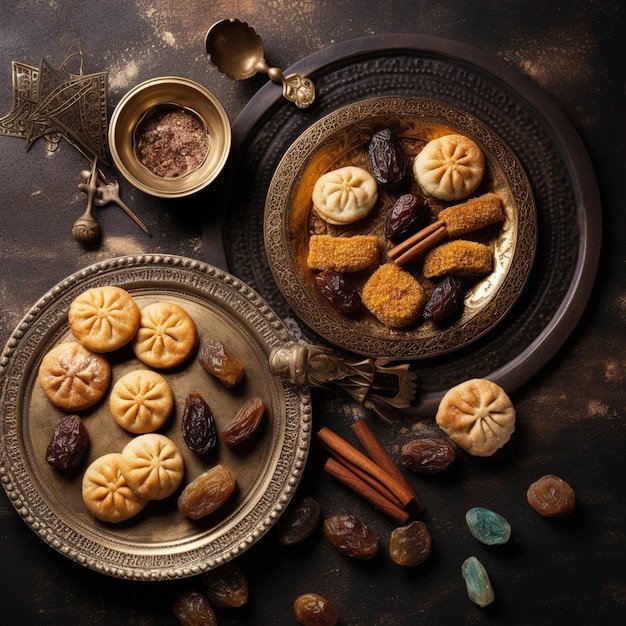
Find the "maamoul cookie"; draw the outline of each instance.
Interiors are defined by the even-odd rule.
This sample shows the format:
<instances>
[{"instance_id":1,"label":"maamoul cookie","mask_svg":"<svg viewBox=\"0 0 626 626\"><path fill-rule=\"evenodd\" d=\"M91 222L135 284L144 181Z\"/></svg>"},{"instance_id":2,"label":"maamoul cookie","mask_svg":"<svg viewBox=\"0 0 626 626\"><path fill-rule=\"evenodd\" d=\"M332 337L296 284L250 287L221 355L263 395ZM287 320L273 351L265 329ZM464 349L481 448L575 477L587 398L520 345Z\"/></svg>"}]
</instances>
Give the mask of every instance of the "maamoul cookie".
<instances>
[{"instance_id":1,"label":"maamoul cookie","mask_svg":"<svg viewBox=\"0 0 626 626\"><path fill-rule=\"evenodd\" d=\"M476 143L467 137L457 134L449 134L429 141L417 156L413 165L413 169L416 180L425 192L438 199L450 201L465 198L475 191L483 178L485 167L485 159L482 151Z\"/></svg>"},{"instance_id":2,"label":"maamoul cookie","mask_svg":"<svg viewBox=\"0 0 626 626\"><path fill-rule=\"evenodd\" d=\"M339 225L352 223L367 216L376 203L378 196L378 188L375 179L367 170L354 166L346 166L330 171L323 175L316 181L312 194L313 205L318 214L329 223Z\"/></svg>"},{"instance_id":3,"label":"maamoul cookie","mask_svg":"<svg viewBox=\"0 0 626 626\"><path fill-rule=\"evenodd\" d=\"M392 328L403 328L411 325L417 321L428 298L422 286L411 274L393 263L387 263L380 266L369 278L363 288L361 296L362 302L367 308L380 322Z\"/></svg>"},{"instance_id":4,"label":"maamoul cookie","mask_svg":"<svg viewBox=\"0 0 626 626\"><path fill-rule=\"evenodd\" d=\"M494 382L484 379L470 379L452 388L442 398L436 414L436 422L452 441L472 455L481 456L490 456L508 442L515 428L516 412L506 392Z\"/></svg>"},{"instance_id":5,"label":"maamoul cookie","mask_svg":"<svg viewBox=\"0 0 626 626\"><path fill-rule=\"evenodd\" d=\"M82 495L84 503L92 515L98 519L105 522L118 523L129 519L141 511L149 501L140 497L128 486L120 468L120 462L122 457L121 453L109 453L94 460L84 473L82 484Z\"/></svg>"},{"instance_id":6,"label":"maamoul cookie","mask_svg":"<svg viewBox=\"0 0 626 626\"><path fill-rule=\"evenodd\" d=\"M171 368L182 364L189 358L196 346L197 340L197 330L194 322L190 315L180 306L171 302L155 302L141 309L140 316L140 325L131 343L132 348L137 358L148 366L159 368Z\"/></svg>"},{"instance_id":7,"label":"maamoul cookie","mask_svg":"<svg viewBox=\"0 0 626 626\"><path fill-rule=\"evenodd\" d=\"M123 376L114 384L109 397L109 406L111 414L118 425L127 431L136 434L143 434L155 431L166 422L172 411L174 404L174 396L168 383L164 377L151 370L143 369L129 372Z\"/></svg>"},{"instance_id":8,"label":"maamoul cookie","mask_svg":"<svg viewBox=\"0 0 626 626\"><path fill-rule=\"evenodd\" d=\"M150 500L160 500L166 498L174 493L180 485L184 476L185 466L183 458L176 444L169 438L161 434L149 433L134 438L125 446L122 452L122 457L119 461L121 471L127 483L134 492L142 498Z\"/></svg>"},{"instance_id":9,"label":"maamoul cookie","mask_svg":"<svg viewBox=\"0 0 626 626\"><path fill-rule=\"evenodd\" d=\"M341 273L351 273L374 267L379 263L378 237L366 235L356 235L349 237L337 237L329 235L311 235L309 242L309 250L307 260L308 267L317 270L331 270Z\"/></svg>"},{"instance_id":10,"label":"maamoul cookie","mask_svg":"<svg viewBox=\"0 0 626 626\"><path fill-rule=\"evenodd\" d=\"M124 289L115 286L92 287L75 298L71 304L68 313L68 322L72 333L80 343L90 350L97 352L107 352L115 350L130 342L138 328L140 315L139 308L130 294Z\"/></svg>"},{"instance_id":11,"label":"maamoul cookie","mask_svg":"<svg viewBox=\"0 0 626 626\"><path fill-rule=\"evenodd\" d=\"M479 277L491 273L493 266L492 250L487 245L476 242L458 239L444 243L434 248L427 253L423 262L423 275L428 278L442 276L471 277Z\"/></svg>"},{"instance_id":12,"label":"maamoul cookie","mask_svg":"<svg viewBox=\"0 0 626 626\"><path fill-rule=\"evenodd\" d=\"M111 366L106 356L92 352L76 341L59 344L50 350L43 358L38 371L38 382L45 396L56 406L68 412L80 411L88 408L97 403L105 394L109 386L111 378Z\"/></svg>"}]
</instances>

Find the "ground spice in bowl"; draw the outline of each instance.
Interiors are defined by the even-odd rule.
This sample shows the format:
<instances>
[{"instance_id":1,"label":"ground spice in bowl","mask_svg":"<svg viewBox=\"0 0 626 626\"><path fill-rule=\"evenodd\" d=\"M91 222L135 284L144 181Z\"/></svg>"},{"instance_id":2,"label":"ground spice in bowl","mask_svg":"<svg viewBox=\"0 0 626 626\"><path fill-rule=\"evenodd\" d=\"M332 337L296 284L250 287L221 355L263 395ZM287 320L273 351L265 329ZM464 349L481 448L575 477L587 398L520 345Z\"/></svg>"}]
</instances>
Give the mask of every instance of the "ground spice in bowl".
<instances>
[{"instance_id":1,"label":"ground spice in bowl","mask_svg":"<svg viewBox=\"0 0 626 626\"><path fill-rule=\"evenodd\" d=\"M134 135L134 151L139 162L157 176L165 178L176 178L187 175L200 167L206 159L209 149L209 136L202 120L192 110L176 105L165 105L149 111L137 125Z\"/></svg>"}]
</instances>

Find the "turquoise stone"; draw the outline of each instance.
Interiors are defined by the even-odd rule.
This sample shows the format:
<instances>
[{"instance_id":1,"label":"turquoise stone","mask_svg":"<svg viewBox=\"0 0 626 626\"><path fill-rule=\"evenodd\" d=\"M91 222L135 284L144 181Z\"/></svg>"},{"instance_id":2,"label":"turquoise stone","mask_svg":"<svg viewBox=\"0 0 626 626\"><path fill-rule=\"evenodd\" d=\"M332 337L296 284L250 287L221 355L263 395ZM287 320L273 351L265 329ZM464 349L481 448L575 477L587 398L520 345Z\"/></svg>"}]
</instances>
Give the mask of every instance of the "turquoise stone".
<instances>
[{"instance_id":1,"label":"turquoise stone","mask_svg":"<svg viewBox=\"0 0 626 626\"><path fill-rule=\"evenodd\" d=\"M509 540L511 532L511 528L506 519L497 513L486 508L480 507L476 507L467 511L466 516L466 521L472 535L481 542L487 545L500 545L505 543Z\"/></svg>"},{"instance_id":2,"label":"turquoise stone","mask_svg":"<svg viewBox=\"0 0 626 626\"><path fill-rule=\"evenodd\" d=\"M461 569L462 575L466 585L468 596L471 600L479 606L484 607L492 603L495 598L494 592L488 575L486 570L480 561L476 557L472 556L463 562Z\"/></svg>"}]
</instances>

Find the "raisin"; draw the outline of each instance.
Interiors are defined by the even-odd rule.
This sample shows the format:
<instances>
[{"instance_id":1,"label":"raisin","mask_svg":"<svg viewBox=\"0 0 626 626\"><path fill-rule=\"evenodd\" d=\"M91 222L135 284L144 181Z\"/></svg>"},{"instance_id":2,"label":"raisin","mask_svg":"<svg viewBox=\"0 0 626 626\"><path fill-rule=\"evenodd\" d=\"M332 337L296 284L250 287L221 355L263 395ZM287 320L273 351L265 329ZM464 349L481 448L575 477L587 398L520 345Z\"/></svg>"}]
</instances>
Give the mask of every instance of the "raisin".
<instances>
[{"instance_id":1,"label":"raisin","mask_svg":"<svg viewBox=\"0 0 626 626\"><path fill-rule=\"evenodd\" d=\"M209 599L214 605L233 608L242 606L247 602L249 590L248 582L243 572L236 562L230 562L206 573L201 576L201 581L204 591Z\"/></svg>"},{"instance_id":2,"label":"raisin","mask_svg":"<svg viewBox=\"0 0 626 626\"><path fill-rule=\"evenodd\" d=\"M430 212L424 198L412 193L400 195L392 207L387 214L384 225L384 234L389 240L396 241L405 238L418 230L429 218Z\"/></svg>"},{"instance_id":3,"label":"raisin","mask_svg":"<svg viewBox=\"0 0 626 626\"><path fill-rule=\"evenodd\" d=\"M338 550L348 556L363 560L367 560L372 558L378 553L378 538L373 531L366 526L357 518L349 514L340 514L327 518L324 522L323 527L325 535L330 543Z\"/></svg>"},{"instance_id":4,"label":"raisin","mask_svg":"<svg viewBox=\"0 0 626 626\"><path fill-rule=\"evenodd\" d=\"M235 489L236 483L235 477L226 466L218 464L199 476L185 487L179 496L177 504L180 512L191 519L197 520L214 512L226 502Z\"/></svg>"},{"instance_id":5,"label":"raisin","mask_svg":"<svg viewBox=\"0 0 626 626\"><path fill-rule=\"evenodd\" d=\"M184 441L190 450L199 454L205 454L211 450L217 444L217 431L214 418L211 409L201 396L197 393L190 393L186 398L181 425L181 429Z\"/></svg>"},{"instance_id":6,"label":"raisin","mask_svg":"<svg viewBox=\"0 0 626 626\"><path fill-rule=\"evenodd\" d=\"M173 612L175 617L182 626L217 626L217 619L213 611L209 601L203 594L195 590L191 590L184 593L179 596L175 603Z\"/></svg>"},{"instance_id":7,"label":"raisin","mask_svg":"<svg viewBox=\"0 0 626 626\"><path fill-rule=\"evenodd\" d=\"M463 296L462 283L459 278L448 276L441 281L437 286L423 309L423 317L431 320L436 323L440 323L451 319L454 315L460 311L463 301Z\"/></svg>"},{"instance_id":8,"label":"raisin","mask_svg":"<svg viewBox=\"0 0 626 626\"><path fill-rule=\"evenodd\" d=\"M201 366L207 371L216 377L223 384L228 388L232 387L243 379L244 371L244 367L242 363L228 348L224 343L218 340L206 340L200 347L197 359Z\"/></svg>"},{"instance_id":9,"label":"raisin","mask_svg":"<svg viewBox=\"0 0 626 626\"><path fill-rule=\"evenodd\" d=\"M371 139L368 147L368 151L372 166L374 178L381 186L388 187L396 186L404 180L406 173L406 162L399 141L388 127L375 133Z\"/></svg>"},{"instance_id":10,"label":"raisin","mask_svg":"<svg viewBox=\"0 0 626 626\"><path fill-rule=\"evenodd\" d=\"M56 426L46 452L46 461L55 468L63 470L76 468L83 460L89 446L89 436L83 422L79 416L75 415L67 415Z\"/></svg>"},{"instance_id":11,"label":"raisin","mask_svg":"<svg viewBox=\"0 0 626 626\"><path fill-rule=\"evenodd\" d=\"M530 485L527 492L527 498L528 502L533 509L540 514L546 517L556 517L571 514L575 508L575 493L571 486L564 480L552 474L549 474L542 477Z\"/></svg>"},{"instance_id":12,"label":"raisin","mask_svg":"<svg viewBox=\"0 0 626 626\"><path fill-rule=\"evenodd\" d=\"M263 401L260 397L253 397L243 404L231 422L224 427L220 433L222 440L229 445L233 446L242 442L255 432L260 424L265 411L265 405Z\"/></svg>"},{"instance_id":13,"label":"raisin","mask_svg":"<svg viewBox=\"0 0 626 626\"><path fill-rule=\"evenodd\" d=\"M314 531L319 523L320 513L320 507L317 501L310 497L307 497L281 519L277 526L277 535L279 543L283 545L293 545L309 537Z\"/></svg>"},{"instance_id":14,"label":"raisin","mask_svg":"<svg viewBox=\"0 0 626 626\"><path fill-rule=\"evenodd\" d=\"M405 444L402 448L400 458L400 464L405 467L414 471L426 474L436 474L446 469L454 460L456 455L453 447L446 439L416 439Z\"/></svg>"},{"instance_id":15,"label":"raisin","mask_svg":"<svg viewBox=\"0 0 626 626\"><path fill-rule=\"evenodd\" d=\"M467 511L466 516L466 522L471 533L478 541L487 545L500 545L504 544L509 540L511 532L511 528L506 519L497 513L488 509L481 507L475 507Z\"/></svg>"},{"instance_id":16,"label":"raisin","mask_svg":"<svg viewBox=\"0 0 626 626\"><path fill-rule=\"evenodd\" d=\"M328 300L335 310L344 315L356 315L363 311L363 307L360 295L352 283L346 277L339 273L331 270L325 270L315 276L315 282L321 294Z\"/></svg>"},{"instance_id":17,"label":"raisin","mask_svg":"<svg viewBox=\"0 0 626 626\"><path fill-rule=\"evenodd\" d=\"M294 610L297 621L305 626L334 626L338 621L338 613L334 606L323 597L318 594L312 593L306 593L299 596L294 603Z\"/></svg>"},{"instance_id":18,"label":"raisin","mask_svg":"<svg viewBox=\"0 0 626 626\"><path fill-rule=\"evenodd\" d=\"M468 596L472 601L481 607L485 607L493 602L495 598L488 574L481 562L476 557L472 556L463 562L461 570L463 578L466 584Z\"/></svg>"},{"instance_id":19,"label":"raisin","mask_svg":"<svg viewBox=\"0 0 626 626\"><path fill-rule=\"evenodd\" d=\"M420 521L414 521L407 525L397 528L392 531L390 539L389 550L390 557L394 563L403 566L415 566L421 564L430 556L432 544L432 538L424 522Z\"/></svg>"}]
</instances>

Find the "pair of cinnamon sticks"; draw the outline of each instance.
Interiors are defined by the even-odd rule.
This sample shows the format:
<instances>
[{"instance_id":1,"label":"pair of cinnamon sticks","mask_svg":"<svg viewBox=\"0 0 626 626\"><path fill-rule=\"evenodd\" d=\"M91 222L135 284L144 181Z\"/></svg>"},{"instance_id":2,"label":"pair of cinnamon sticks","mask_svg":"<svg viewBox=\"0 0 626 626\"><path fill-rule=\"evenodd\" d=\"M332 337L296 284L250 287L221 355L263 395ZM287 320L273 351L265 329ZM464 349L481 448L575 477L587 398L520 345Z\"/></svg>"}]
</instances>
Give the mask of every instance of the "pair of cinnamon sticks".
<instances>
[{"instance_id":1,"label":"pair of cinnamon sticks","mask_svg":"<svg viewBox=\"0 0 626 626\"><path fill-rule=\"evenodd\" d=\"M351 429L369 456L361 452L344 439L325 426L317 433L319 438L331 455L325 465L325 471L399 524L405 524L411 513L420 514L424 507L414 490L365 422L361 420L351 425Z\"/></svg>"}]
</instances>

